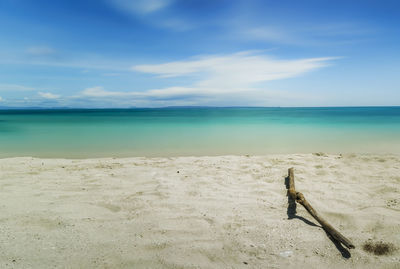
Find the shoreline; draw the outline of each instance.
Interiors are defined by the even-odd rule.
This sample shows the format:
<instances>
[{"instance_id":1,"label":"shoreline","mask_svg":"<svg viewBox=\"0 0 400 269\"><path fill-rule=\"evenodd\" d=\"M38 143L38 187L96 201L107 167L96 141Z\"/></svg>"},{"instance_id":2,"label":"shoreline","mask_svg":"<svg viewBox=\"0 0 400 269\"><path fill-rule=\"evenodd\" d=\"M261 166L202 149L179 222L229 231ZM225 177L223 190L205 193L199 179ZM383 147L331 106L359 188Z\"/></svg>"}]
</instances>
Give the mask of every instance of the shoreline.
<instances>
[{"instance_id":1,"label":"shoreline","mask_svg":"<svg viewBox=\"0 0 400 269\"><path fill-rule=\"evenodd\" d=\"M0 160L15 159L32 159L55 160L99 160L122 159L120 160L129 159L167 159L190 158L207 158L230 157L254 157L258 158L265 157L276 157L305 156L311 155L309 156L329 157L333 156L340 157L353 157L366 156L375 157L379 156L388 157L400 157L400 153L391 152L387 153L383 152L353 152L343 153L321 152L297 152L299 153L293 152L295 153L277 153L255 154L212 154L198 155L194 154L190 155L157 155L145 156L147 155L139 156L132 155L122 156L110 156L76 157L65 157L59 156L49 157L51 156L44 157L33 155L10 156L2 157L0 155Z\"/></svg>"},{"instance_id":2,"label":"shoreline","mask_svg":"<svg viewBox=\"0 0 400 269\"><path fill-rule=\"evenodd\" d=\"M400 156L396 154L348 154L338 155L315 153L311 154L279 154L255 156L148 157L78 159L49 159L22 157L0 159L1 225L0 241L1 245L0 264L14 268L38 267L133 268L283 268L296 266L300 268L394 268L399 264L400 228ZM313 206L328 222L353 241L357 248L348 252L337 247L304 208L297 206L297 215L289 219L285 182L288 167L295 167L296 189L302 192ZM378 256L363 250L363 243L380 241L391 243L397 249L388 255Z\"/></svg>"}]
</instances>

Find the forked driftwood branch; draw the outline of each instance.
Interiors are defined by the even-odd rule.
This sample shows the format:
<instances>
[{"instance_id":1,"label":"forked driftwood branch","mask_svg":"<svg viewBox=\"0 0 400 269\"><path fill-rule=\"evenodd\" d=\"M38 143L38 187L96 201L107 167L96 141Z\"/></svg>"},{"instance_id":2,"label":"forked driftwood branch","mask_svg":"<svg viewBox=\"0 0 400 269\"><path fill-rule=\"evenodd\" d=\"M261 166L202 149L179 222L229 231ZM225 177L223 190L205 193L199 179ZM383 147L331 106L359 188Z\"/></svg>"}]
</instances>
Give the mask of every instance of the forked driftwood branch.
<instances>
[{"instance_id":1,"label":"forked driftwood branch","mask_svg":"<svg viewBox=\"0 0 400 269\"><path fill-rule=\"evenodd\" d=\"M294 169L289 167L288 174L289 180L288 195L297 202L305 207L305 208L314 218L316 220L320 223L324 230L329 234L335 239L350 249L354 249L355 247L350 240L345 237L331 225L319 215L316 211L307 201L302 193L296 192L295 188L294 179Z\"/></svg>"}]
</instances>

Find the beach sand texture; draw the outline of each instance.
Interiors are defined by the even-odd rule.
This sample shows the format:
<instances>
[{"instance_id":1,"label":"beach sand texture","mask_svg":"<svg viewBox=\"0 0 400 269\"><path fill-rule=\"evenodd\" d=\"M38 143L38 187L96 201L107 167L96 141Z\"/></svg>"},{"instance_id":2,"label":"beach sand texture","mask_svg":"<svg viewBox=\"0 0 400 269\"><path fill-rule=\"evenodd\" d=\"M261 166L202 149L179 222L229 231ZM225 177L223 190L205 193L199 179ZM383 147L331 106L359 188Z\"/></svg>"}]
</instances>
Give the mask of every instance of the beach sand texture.
<instances>
[{"instance_id":1,"label":"beach sand texture","mask_svg":"<svg viewBox=\"0 0 400 269\"><path fill-rule=\"evenodd\" d=\"M400 268L400 155L352 155L292 154L290 155L150 158L86 159L78 160L23 158L0 159L0 268ZM355 244L356 250L339 250L302 206L297 205L297 217L288 219L288 199L286 195L285 178L289 167L294 167L296 187L322 216ZM369 241L391 243L396 249L387 255L379 256L366 252L361 245Z\"/></svg>"}]
</instances>

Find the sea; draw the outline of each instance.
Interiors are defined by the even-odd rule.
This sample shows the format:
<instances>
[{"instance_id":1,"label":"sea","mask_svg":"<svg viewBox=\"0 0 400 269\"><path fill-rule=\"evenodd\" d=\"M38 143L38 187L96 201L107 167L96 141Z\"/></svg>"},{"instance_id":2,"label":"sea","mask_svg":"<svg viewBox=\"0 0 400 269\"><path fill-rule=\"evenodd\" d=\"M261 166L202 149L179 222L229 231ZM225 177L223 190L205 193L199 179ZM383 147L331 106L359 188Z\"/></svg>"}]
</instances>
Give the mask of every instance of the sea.
<instances>
[{"instance_id":1,"label":"sea","mask_svg":"<svg viewBox=\"0 0 400 269\"><path fill-rule=\"evenodd\" d=\"M386 153L400 154L400 107L315 107L311 108L251 107L170 107L166 108L100 109L8 109L0 110L0 158L25 156L49 158L81 158L126 157L142 156L147 157L197 156L236 155L254 155L321 152L334 154L361 153Z\"/></svg>"}]
</instances>

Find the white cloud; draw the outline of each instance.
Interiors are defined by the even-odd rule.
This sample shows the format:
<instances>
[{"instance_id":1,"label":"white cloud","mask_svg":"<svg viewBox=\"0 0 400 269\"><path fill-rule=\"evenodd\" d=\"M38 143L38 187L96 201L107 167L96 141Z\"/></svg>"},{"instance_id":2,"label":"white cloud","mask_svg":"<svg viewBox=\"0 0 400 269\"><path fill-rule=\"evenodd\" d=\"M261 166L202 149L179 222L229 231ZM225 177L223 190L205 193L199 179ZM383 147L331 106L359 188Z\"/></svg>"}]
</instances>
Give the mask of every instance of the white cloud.
<instances>
[{"instance_id":1,"label":"white cloud","mask_svg":"<svg viewBox=\"0 0 400 269\"><path fill-rule=\"evenodd\" d=\"M60 95L52 94L54 93L44 92L38 92L39 96L43 97L41 98L50 99L56 99L60 98Z\"/></svg>"},{"instance_id":2,"label":"white cloud","mask_svg":"<svg viewBox=\"0 0 400 269\"><path fill-rule=\"evenodd\" d=\"M211 83L221 85L248 85L253 83L293 77L304 73L310 71L326 66L328 61L334 59L333 57L299 59L295 60L282 60L276 59L263 55L255 55L248 52L244 52L235 54L223 56L213 56L203 57L196 59L184 61L179 61L161 64L149 65L141 65L133 66L131 70L154 74L163 77L176 77L194 74L199 74L203 76L203 81L199 84L207 84Z\"/></svg>"},{"instance_id":3,"label":"white cloud","mask_svg":"<svg viewBox=\"0 0 400 269\"><path fill-rule=\"evenodd\" d=\"M303 42L300 37L292 33L288 33L285 29L281 28L271 27L255 27L243 29L239 31L239 36L246 39L263 41L277 43L288 44L299 43Z\"/></svg>"},{"instance_id":4,"label":"white cloud","mask_svg":"<svg viewBox=\"0 0 400 269\"><path fill-rule=\"evenodd\" d=\"M55 53L55 50L52 48L44 46L37 46L35 47L31 47L26 50L27 53L34 56L42 56L51 55Z\"/></svg>"},{"instance_id":5,"label":"white cloud","mask_svg":"<svg viewBox=\"0 0 400 269\"><path fill-rule=\"evenodd\" d=\"M86 102L95 103L104 103L103 107L108 107L112 106L119 107L129 107L134 106L149 107L172 106L189 106L193 105L216 106L233 106L237 105L242 106L260 106L275 105L280 102L284 103L302 100L308 100L313 97L302 93L297 93L282 91L259 89L248 89L240 91L232 91L228 93L226 91L210 90L197 88L171 87L140 92L133 92L109 91L100 86L86 89L79 96L75 96L74 99L86 100Z\"/></svg>"},{"instance_id":6,"label":"white cloud","mask_svg":"<svg viewBox=\"0 0 400 269\"><path fill-rule=\"evenodd\" d=\"M329 57L286 60L276 59L263 55L245 52L222 56L206 56L194 58L190 60L180 61L151 65L139 65L132 67L132 70L156 75L161 78L178 77L192 78L192 83L184 83L168 87L143 91L109 91L100 86L88 88L81 92L81 96L97 99L118 100L122 102L134 102L145 101L149 104L164 101L171 105L185 103L208 105L216 105L224 102L229 106L228 100L232 104L240 104L267 105L272 98L276 100L292 98L296 94L279 91L275 91L267 88L264 82L295 77L314 70L327 66L329 61L336 58Z\"/></svg>"},{"instance_id":7,"label":"white cloud","mask_svg":"<svg viewBox=\"0 0 400 269\"><path fill-rule=\"evenodd\" d=\"M87 88L82 92L83 97L84 96L93 97L108 97L123 96L127 94L125 92L125 94L121 92L112 92L104 90L104 88L99 86L95 86L97 87Z\"/></svg>"},{"instance_id":8,"label":"white cloud","mask_svg":"<svg viewBox=\"0 0 400 269\"><path fill-rule=\"evenodd\" d=\"M104 88L100 86L95 86L97 87L87 88L80 93L84 96L97 98L112 97L121 97L119 98L133 97L137 99L150 98L170 98L176 96L188 95L197 94L197 92L195 88L176 87L172 87L160 89L155 89L141 92L131 91L130 92L112 91L104 90Z\"/></svg>"},{"instance_id":9,"label":"white cloud","mask_svg":"<svg viewBox=\"0 0 400 269\"><path fill-rule=\"evenodd\" d=\"M0 95L0 102L4 100L3 99Z\"/></svg>"},{"instance_id":10,"label":"white cloud","mask_svg":"<svg viewBox=\"0 0 400 269\"><path fill-rule=\"evenodd\" d=\"M146 14L155 12L164 8L171 4L172 0L109 0L110 3L115 7L123 11L128 12L132 12L136 14Z\"/></svg>"}]
</instances>

